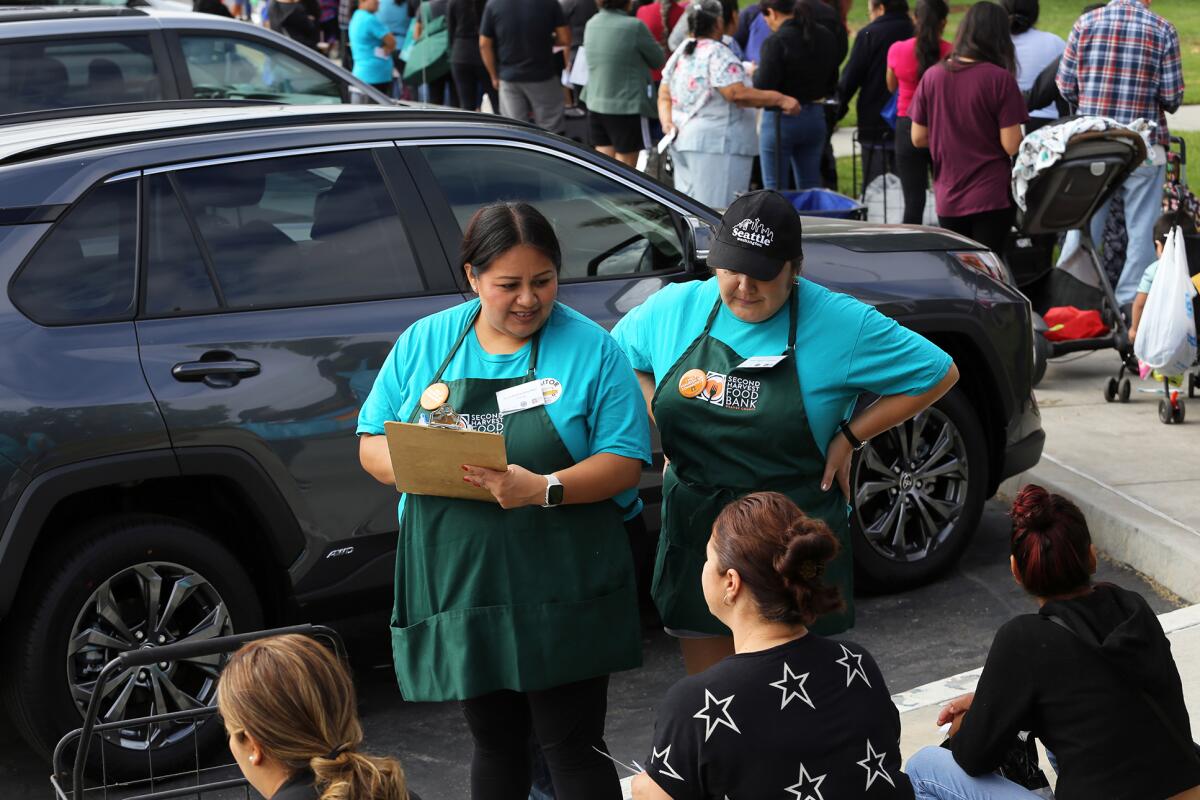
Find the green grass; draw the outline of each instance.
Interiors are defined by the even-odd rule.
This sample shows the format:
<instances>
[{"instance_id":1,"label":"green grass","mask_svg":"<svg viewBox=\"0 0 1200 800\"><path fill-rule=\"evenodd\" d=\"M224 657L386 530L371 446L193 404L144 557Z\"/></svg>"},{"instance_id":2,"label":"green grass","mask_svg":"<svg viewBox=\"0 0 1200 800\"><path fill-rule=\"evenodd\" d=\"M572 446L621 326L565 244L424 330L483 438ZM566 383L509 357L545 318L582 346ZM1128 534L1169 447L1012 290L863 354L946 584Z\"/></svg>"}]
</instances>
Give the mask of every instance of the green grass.
<instances>
[{"instance_id":1,"label":"green grass","mask_svg":"<svg viewBox=\"0 0 1200 800\"><path fill-rule=\"evenodd\" d=\"M1153 11L1172 22L1179 32L1185 85L1185 103L1191 104L1200 103L1200 0L1154 0ZM1056 33L1066 39L1082 7L1087 4L1086 0L1042 0L1038 28ZM868 23L866 0L855 0L848 21L852 34ZM946 37L952 42L957 25L972 3L952 2ZM855 112L853 108L841 124L851 126L855 124ZM741 6L750 5L758 0L741 0ZM909 0L910 7L915 6L915 0Z\"/></svg>"}]
</instances>

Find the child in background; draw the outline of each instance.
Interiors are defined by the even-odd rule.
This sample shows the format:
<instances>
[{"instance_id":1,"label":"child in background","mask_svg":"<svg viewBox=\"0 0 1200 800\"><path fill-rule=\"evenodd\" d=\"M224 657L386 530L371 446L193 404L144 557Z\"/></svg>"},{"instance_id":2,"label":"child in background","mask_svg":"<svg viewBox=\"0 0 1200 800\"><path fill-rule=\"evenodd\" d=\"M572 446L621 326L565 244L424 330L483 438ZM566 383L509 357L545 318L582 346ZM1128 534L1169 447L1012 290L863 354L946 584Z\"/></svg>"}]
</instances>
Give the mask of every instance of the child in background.
<instances>
[{"instance_id":1,"label":"child in background","mask_svg":"<svg viewBox=\"0 0 1200 800\"><path fill-rule=\"evenodd\" d=\"M1132 319L1129 335L1131 344L1136 340L1136 336L1152 284L1160 264L1168 236L1174 228L1181 225L1182 219L1177 212L1169 212L1160 216L1154 227L1154 245L1156 253L1156 260L1147 267L1138 286L1136 295L1132 305ZM1193 280L1200 292L1200 274Z\"/></svg>"}]
</instances>

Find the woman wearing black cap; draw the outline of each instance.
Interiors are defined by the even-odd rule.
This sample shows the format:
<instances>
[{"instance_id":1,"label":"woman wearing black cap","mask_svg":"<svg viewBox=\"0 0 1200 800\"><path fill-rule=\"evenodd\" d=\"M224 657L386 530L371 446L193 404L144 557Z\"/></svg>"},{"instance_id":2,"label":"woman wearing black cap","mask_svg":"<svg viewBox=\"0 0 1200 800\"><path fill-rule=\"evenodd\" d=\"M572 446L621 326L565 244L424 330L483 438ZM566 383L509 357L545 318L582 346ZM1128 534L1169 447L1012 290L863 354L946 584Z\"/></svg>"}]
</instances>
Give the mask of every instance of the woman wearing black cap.
<instances>
[{"instance_id":1,"label":"woman wearing black cap","mask_svg":"<svg viewBox=\"0 0 1200 800\"><path fill-rule=\"evenodd\" d=\"M957 381L958 373L949 356L922 337L902 327L865 304L802 278L801 220L785 198L773 191L744 194L727 210L708 258L715 278L666 287L623 318L612 333L634 365L669 461L663 483L663 529L656 560L652 593L667 631L680 638L688 673L695 674L733 651L729 629L709 613L699 583L708 536L717 513L733 499L762 489L785 493L805 512L826 522L841 541L841 553L825 573L847 601L846 611L821 617L813 628L824 635L853 626L852 561L848 531L849 468L853 452L867 440L912 417L937 400ZM851 419L854 402L865 391L881 398ZM831 490L836 479L842 492Z\"/></svg>"}]
</instances>

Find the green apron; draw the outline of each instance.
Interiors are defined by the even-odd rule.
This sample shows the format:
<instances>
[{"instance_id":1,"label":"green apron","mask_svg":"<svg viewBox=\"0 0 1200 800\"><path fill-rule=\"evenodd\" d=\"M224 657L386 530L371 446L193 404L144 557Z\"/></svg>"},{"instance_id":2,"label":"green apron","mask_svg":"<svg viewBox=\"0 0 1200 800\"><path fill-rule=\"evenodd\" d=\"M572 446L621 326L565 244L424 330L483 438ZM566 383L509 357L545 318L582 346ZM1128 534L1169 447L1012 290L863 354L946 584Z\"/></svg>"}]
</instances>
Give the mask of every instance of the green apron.
<instances>
[{"instance_id":1,"label":"green apron","mask_svg":"<svg viewBox=\"0 0 1200 800\"><path fill-rule=\"evenodd\" d=\"M806 514L824 520L841 542L840 554L826 568L824 582L840 587L847 611L822 617L811 629L826 635L853 627L853 573L847 502L836 485L825 493L819 487L826 463L809 426L794 358L798 310L798 291L793 289L789 303L789 335L783 361L768 369L736 369L746 358L709 334L723 303L718 298L703 330L659 383L651 405L669 464L663 480L663 529L659 541L651 592L666 628L729 636L731 631L710 613L702 593L701 576L712 526L719 512L733 499L758 491L776 491L789 496ZM688 399L679 392L680 377L693 368L706 372L709 379L702 394Z\"/></svg>"},{"instance_id":2,"label":"green apron","mask_svg":"<svg viewBox=\"0 0 1200 800\"><path fill-rule=\"evenodd\" d=\"M391 624L393 658L398 684L409 701L467 699L503 689L522 691L540 690L640 666L641 642L633 563L619 508L613 501L546 508L535 506L506 510L493 503L409 494L401 517L395 579L395 601ZM566 469L575 463L543 406L504 416L502 424L509 462L543 475ZM450 405L460 414L498 415L497 391L535 380L541 331L532 340L527 375L510 379L462 379L448 382ZM438 381L475 322L472 316L432 380Z\"/></svg>"}]
</instances>

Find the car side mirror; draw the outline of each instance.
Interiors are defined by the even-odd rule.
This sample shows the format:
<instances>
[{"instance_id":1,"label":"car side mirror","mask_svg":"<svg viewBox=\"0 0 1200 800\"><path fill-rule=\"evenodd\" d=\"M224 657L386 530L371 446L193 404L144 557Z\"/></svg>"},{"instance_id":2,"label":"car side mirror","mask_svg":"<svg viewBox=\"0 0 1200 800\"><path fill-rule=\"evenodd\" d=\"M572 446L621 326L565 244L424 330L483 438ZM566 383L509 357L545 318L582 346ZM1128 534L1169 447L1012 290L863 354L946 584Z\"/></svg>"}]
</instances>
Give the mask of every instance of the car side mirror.
<instances>
[{"instance_id":1,"label":"car side mirror","mask_svg":"<svg viewBox=\"0 0 1200 800\"><path fill-rule=\"evenodd\" d=\"M710 223L696 216L684 216L685 228L685 251L687 259L687 266L690 271L703 271L707 266L707 259L711 245L716 235L716 231Z\"/></svg>"}]
</instances>

